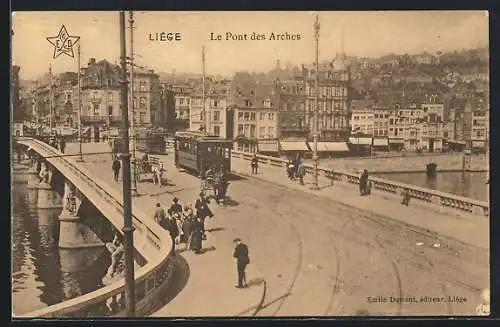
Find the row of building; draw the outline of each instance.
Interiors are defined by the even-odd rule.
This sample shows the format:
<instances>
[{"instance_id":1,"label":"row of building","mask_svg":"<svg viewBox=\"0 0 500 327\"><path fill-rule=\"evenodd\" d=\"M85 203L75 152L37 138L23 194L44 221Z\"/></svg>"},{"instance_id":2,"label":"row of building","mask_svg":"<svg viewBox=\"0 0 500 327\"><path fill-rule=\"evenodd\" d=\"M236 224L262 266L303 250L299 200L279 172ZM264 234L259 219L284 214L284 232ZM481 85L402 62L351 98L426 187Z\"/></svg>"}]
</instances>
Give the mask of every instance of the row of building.
<instances>
[{"instance_id":1,"label":"row of building","mask_svg":"<svg viewBox=\"0 0 500 327\"><path fill-rule=\"evenodd\" d=\"M316 73L318 82L318 134L321 142L344 142L356 145L360 148L403 149L409 150L438 151L451 146L462 146L485 149L488 145L489 123L489 107L487 99L482 102L466 92L450 102L439 94L429 94L416 99L402 97L383 103L372 100L354 100L351 71L345 54L338 54L332 62L319 65L304 65L294 76L263 81L235 76L232 80L216 80L206 77L204 85L199 81L181 83L161 80L154 71L140 68L134 69L133 90L131 97L134 111L128 111L136 126L153 127L162 127L168 130L190 129L195 130L203 129L212 134L234 140L240 150L254 151L267 147L278 139L303 149L306 142L312 140L314 130L316 94ZM105 131L121 126L120 68L104 60L97 62L92 58L81 72L80 98L81 104L81 120L93 138L99 138ZM28 92L32 118L39 124L67 125L75 127L78 121L78 84L76 73L64 73L39 84Z\"/></svg>"}]
</instances>

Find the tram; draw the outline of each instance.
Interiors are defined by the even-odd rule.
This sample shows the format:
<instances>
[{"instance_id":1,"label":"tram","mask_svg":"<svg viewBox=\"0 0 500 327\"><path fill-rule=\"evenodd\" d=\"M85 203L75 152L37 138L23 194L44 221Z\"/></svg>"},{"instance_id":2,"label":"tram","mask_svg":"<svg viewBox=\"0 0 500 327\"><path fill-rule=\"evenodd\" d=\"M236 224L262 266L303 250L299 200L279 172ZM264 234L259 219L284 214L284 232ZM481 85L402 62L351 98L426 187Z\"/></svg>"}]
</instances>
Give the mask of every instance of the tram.
<instances>
[{"instance_id":1,"label":"tram","mask_svg":"<svg viewBox=\"0 0 500 327\"><path fill-rule=\"evenodd\" d=\"M136 138L136 149L140 151L145 152L152 154L162 154L166 152L165 135L164 131L159 131L143 128L139 128L141 129L137 129Z\"/></svg>"},{"instance_id":2,"label":"tram","mask_svg":"<svg viewBox=\"0 0 500 327\"><path fill-rule=\"evenodd\" d=\"M206 171L213 166L223 174L230 174L231 170L231 157L232 141L215 136L207 136L204 132L192 131L175 132L175 143L174 147L175 151L175 163L176 167L185 169L200 176L204 176Z\"/></svg>"}]
</instances>

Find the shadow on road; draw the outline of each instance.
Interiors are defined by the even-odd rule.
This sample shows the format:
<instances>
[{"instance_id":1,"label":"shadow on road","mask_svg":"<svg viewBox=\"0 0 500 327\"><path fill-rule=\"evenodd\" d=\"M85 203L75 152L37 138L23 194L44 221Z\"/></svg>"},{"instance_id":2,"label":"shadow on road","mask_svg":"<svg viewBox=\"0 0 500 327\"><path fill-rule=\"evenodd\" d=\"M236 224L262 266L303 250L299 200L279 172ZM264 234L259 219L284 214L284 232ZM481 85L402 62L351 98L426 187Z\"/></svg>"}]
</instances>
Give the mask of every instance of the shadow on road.
<instances>
[{"instance_id":1,"label":"shadow on road","mask_svg":"<svg viewBox=\"0 0 500 327\"><path fill-rule=\"evenodd\" d=\"M245 180L248 178L242 177L244 176L234 174L230 174L228 177L228 181L236 181Z\"/></svg>"},{"instance_id":2,"label":"shadow on road","mask_svg":"<svg viewBox=\"0 0 500 327\"><path fill-rule=\"evenodd\" d=\"M215 232L227 230L225 228L221 227L216 227L218 228L213 228L205 230L208 232Z\"/></svg>"},{"instance_id":3,"label":"shadow on road","mask_svg":"<svg viewBox=\"0 0 500 327\"><path fill-rule=\"evenodd\" d=\"M174 267L172 271L172 275L170 280L170 284L167 289L160 293L156 302L149 311L149 315L150 314L157 311L161 308L166 305L171 301L183 290L187 283L189 279L190 275L190 269L188 264L186 260L180 255L176 255L174 259Z\"/></svg>"},{"instance_id":4,"label":"shadow on road","mask_svg":"<svg viewBox=\"0 0 500 327\"><path fill-rule=\"evenodd\" d=\"M210 246L212 247L204 248L200 250L201 254L203 254L207 252L215 251L216 249L216 247L214 246Z\"/></svg>"},{"instance_id":5,"label":"shadow on road","mask_svg":"<svg viewBox=\"0 0 500 327\"><path fill-rule=\"evenodd\" d=\"M248 287L261 285L264 281L264 279L260 277L256 277L256 278L251 279L247 284Z\"/></svg>"}]
</instances>

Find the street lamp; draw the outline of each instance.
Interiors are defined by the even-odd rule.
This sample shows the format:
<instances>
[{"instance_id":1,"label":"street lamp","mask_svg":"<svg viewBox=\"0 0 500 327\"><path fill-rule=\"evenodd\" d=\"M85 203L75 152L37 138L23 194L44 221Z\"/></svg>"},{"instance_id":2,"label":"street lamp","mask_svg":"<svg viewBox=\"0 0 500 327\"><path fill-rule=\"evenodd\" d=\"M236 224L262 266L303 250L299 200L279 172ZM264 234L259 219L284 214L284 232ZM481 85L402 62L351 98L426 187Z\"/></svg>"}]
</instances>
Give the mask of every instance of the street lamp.
<instances>
[{"instance_id":1,"label":"street lamp","mask_svg":"<svg viewBox=\"0 0 500 327\"><path fill-rule=\"evenodd\" d=\"M316 15L316 20L314 24L315 37L316 43L316 53L315 60L316 64L315 83L314 116L314 143L313 156L314 166L313 179L313 183L312 190L319 190L318 181L318 163L319 159L318 154L318 135L319 131L318 124L318 111L319 81L319 45L319 29L320 31L319 15Z\"/></svg>"},{"instance_id":2,"label":"street lamp","mask_svg":"<svg viewBox=\"0 0 500 327\"><path fill-rule=\"evenodd\" d=\"M79 155L76 161L79 162L83 162L82 143L82 131L81 126L82 128L81 109L81 54L80 43L79 41L77 48L77 52L78 56L77 61L78 65L77 80L78 78L77 89L77 106L78 128L79 150Z\"/></svg>"},{"instance_id":3,"label":"street lamp","mask_svg":"<svg viewBox=\"0 0 500 327\"><path fill-rule=\"evenodd\" d=\"M131 175L130 167L129 138L128 100L128 91L126 55L125 24L125 12L120 10L119 15L120 31L121 75L121 95L123 122L122 132L123 142L121 147L123 167L123 203L124 225L122 230L124 234L125 252L125 283L126 315L129 317L135 317L135 292L134 269L134 257L133 236L134 228L132 222Z\"/></svg>"},{"instance_id":4,"label":"street lamp","mask_svg":"<svg viewBox=\"0 0 500 327\"><path fill-rule=\"evenodd\" d=\"M135 105L134 96L134 64L133 31L133 23L134 25L133 11L129 11L130 42L130 102L132 118L131 128L132 136L132 157L131 161L132 165L132 176L131 193L133 197L138 195L137 189L136 176L137 163L136 154L136 136L137 136L135 123L135 112L134 103Z\"/></svg>"}]
</instances>

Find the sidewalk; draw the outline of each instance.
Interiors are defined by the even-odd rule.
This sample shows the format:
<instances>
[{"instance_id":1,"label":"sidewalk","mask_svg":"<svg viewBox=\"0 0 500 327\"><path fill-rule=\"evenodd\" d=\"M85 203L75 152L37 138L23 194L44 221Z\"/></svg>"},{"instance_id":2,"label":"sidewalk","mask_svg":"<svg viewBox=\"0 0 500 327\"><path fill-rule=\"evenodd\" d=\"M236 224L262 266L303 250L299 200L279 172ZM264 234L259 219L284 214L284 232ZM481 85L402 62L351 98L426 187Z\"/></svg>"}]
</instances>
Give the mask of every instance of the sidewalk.
<instances>
[{"instance_id":1,"label":"sidewalk","mask_svg":"<svg viewBox=\"0 0 500 327\"><path fill-rule=\"evenodd\" d=\"M248 177L261 179L287 187L330 199L358 209L367 210L382 216L422 228L435 233L489 250L489 217L478 216L428 203L424 203L412 198L409 207L401 206L399 196L372 189L372 195L361 197L356 186L336 181L332 187L329 180L321 176L318 179L320 190L316 191L311 190L312 180L312 174L307 174L304 179L306 185L302 186L288 179L284 168L260 164L258 175L251 175L250 162L242 159L232 158L232 172Z\"/></svg>"},{"instance_id":2,"label":"sidewalk","mask_svg":"<svg viewBox=\"0 0 500 327\"><path fill-rule=\"evenodd\" d=\"M207 233L207 240L203 242L204 253L198 256L189 251L184 251L184 244L176 245L177 253L188 263L188 269L180 273L189 275L187 282L181 292L151 315L159 317L226 316L252 316L263 300L265 287L261 275L251 263L247 268L247 279L250 286L245 289L236 289L237 280L236 263L232 256L233 244L222 239L233 238L228 235L218 238L216 233L230 233L230 231L220 231L217 220L219 209L213 202L211 208L216 217L207 220L206 225L207 230L214 230ZM166 164L168 183L167 187L160 187L151 183L138 183L137 187L140 195L133 198L133 207L139 207L153 219L156 203L160 202L165 210L169 208L175 195L183 205L190 201L194 207L194 202L199 192L199 180L185 173L178 172ZM101 154L97 155L84 155L84 161L83 166L88 169L98 178L120 190L122 189L121 177L118 183L113 180L109 155ZM67 155L75 152L72 146L67 146L73 151L66 151ZM166 297L171 298L169 293Z\"/></svg>"}]
</instances>

